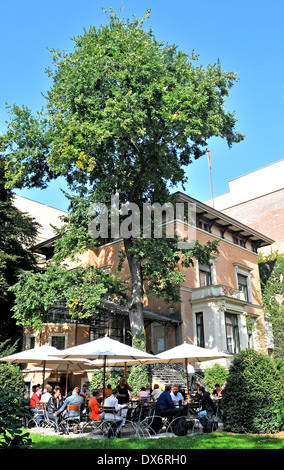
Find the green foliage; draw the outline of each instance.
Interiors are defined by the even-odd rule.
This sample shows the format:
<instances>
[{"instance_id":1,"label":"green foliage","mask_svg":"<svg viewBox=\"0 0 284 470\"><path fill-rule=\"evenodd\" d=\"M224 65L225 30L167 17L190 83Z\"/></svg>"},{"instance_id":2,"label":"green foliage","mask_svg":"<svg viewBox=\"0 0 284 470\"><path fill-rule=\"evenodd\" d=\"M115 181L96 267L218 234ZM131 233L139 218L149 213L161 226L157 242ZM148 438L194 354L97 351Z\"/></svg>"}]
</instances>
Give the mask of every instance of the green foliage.
<instances>
[{"instance_id":1,"label":"green foliage","mask_svg":"<svg viewBox=\"0 0 284 470\"><path fill-rule=\"evenodd\" d=\"M272 408L284 397L284 388L282 379L280 374L271 358L252 349L245 349L235 356L228 373L227 382L222 401L224 430L233 432L258 433L272 433L279 430L279 424L276 413L274 413Z\"/></svg>"},{"instance_id":2,"label":"green foliage","mask_svg":"<svg viewBox=\"0 0 284 470\"><path fill-rule=\"evenodd\" d=\"M282 399L275 403L276 404L272 407L272 411L276 414L278 426L280 431L283 430L284 430L284 399Z\"/></svg>"},{"instance_id":3,"label":"green foliage","mask_svg":"<svg viewBox=\"0 0 284 470\"><path fill-rule=\"evenodd\" d=\"M228 373L229 373L227 369L223 366L217 363L216 363L211 367L207 367L204 374L204 377L206 389L211 395L215 387L215 384L218 383L222 388L222 386L227 379Z\"/></svg>"},{"instance_id":4,"label":"green foliage","mask_svg":"<svg viewBox=\"0 0 284 470\"><path fill-rule=\"evenodd\" d=\"M108 273L95 267L78 267L72 270L68 270L63 266L59 266L50 264L44 273L22 272L19 276L19 280L11 289L15 294L16 300L13 308L14 316L19 324L24 325L30 325L35 329L42 329L43 313L49 309L55 302L60 300L64 302L70 313L73 318L77 317L82 318L93 315L99 305L103 303L105 293L111 297L123 295L124 287L123 283L114 275Z\"/></svg>"},{"instance_id":5,"label":"green foliage","mask_svg":"<svg viewBox=\"0 0 284 470\"><path fill-rule=\"evenodd\" d=\"M19 396L18 392L11 388L6 387L0 388L0 449L11 449L28 447L31 443L28 433L24 433L22 430L22 418L24 414L24 401Z\"/></svg>"},{"instance_id":6,"label":"green foliage","mask_svg":"<svg viewBox=\"0 0 284 470\"><path fill-rule=\"evenodd\" d=\"M0 362L0 383L5 385L0 388L0 449L10 448L9 449L26 447L30 444L29 435L22 432L22 418L25 412L25 405L23 397L24 387L23 375L19 366L14 364L4 362ZM7 340L0 347L0 357L15 353L16 345L11 346Z\"/></svg>"},{"instance_id":7,"label":"green foliage","mask_svg":"<svg viewBox=\"0 0 284 470\"><path fill-rule=\"evenodd\" d=\"M284 344L283 340L284 334L284 301L283 303L284 295L284 255L277 252L272 252L266 256L259 254L259 267L261 282L263 303L267 321L272 324L272 328L274 345L273 355L275 359L280 358L284 359Z\"/></svg>"},{"instance_id":8,"label":"green foliage","mask_svg":"<svg viewBox=\"0 0 284 470\"><path fill-rule=\"evenodd\" d=\"M166 202L169 198L170 188L186 182L186 166L205 153L207 139L216 136L226 139L229 146L243 139L243 135L235 131L236 120L233 113L226 111L225 106L229 91L238 78L235 73L222 71L220 61L206 68L196 65L198 56L185 54L175 46L158 42L151 29L146 30L145 24L149 16L149 11L140 19L125 20L120 18L110 9L108 24L98 27L92 26L81 35L73 39L75 49L69 53L52 50L52 66L47 70L52 82L52 88L46 93L46 107L34 116L26 107L13 106L6 133L1 137L0 146L4 152L9 187L45 187L50 180L59 175L64 176L74 194L72 215L68 230L62 229L62 237L56 244L56 259L68 256L72 250L79 251L92 244L86 228L87 220L77 210L84 204L83 199L103 203L110 207L111 194L118 193L121 203L136 203L141 208L143 203ZM163 295L166 299L176 299L176 285L183 281L177 266L179 261L176 248L172 247L164 239L156 240L155 247L141 239L127 245L133 252L126 252L131 274L132 288L129 312L132 331L143 322L142 306L143 286L143 274L154 294ZM16 316L21 316L17 306Z\"/></svg>"},{"instance_id":9,"label":"green foliage","mask_svg":"<svg viewBox=\"0 0 284 470\"><path fill-rule=\"evenodd\" d=\"M4 158L0 156L0 300L1 322L0 342L12 336L20 335L20 331L15 327L15 322L11 317L11 310L14 300L13 294L9 291L9 287L16 283L18 273L22 269L31 269L35 264L35 259L33 254L27 247L31 246L34 242L38 227L38 225L33 218L20 212L13 204L13 196L11 191L5 188L6 178L4 167Z\"/></svg>"},{"instance_id":10,"label":"green foliage","mask_svg":"<svg viewBox=\"0 0 284 470\"><path fill-rule=\"evenodd\" d=\"M21 397L23 396L24 388L24 382L22 373L19 365L14 364L7 362L0 362L0 383L5 385L8 389L13 390L18 393L18 396ZM0 345L0 357L8 356L15 353L18 342L12 345L10 344L9 340L7 340Z\"/></svg>"},{"instance_id":11,"label":"green foliage","mask_svg":"<svg viewBox=\"0 0 284 470\"><path fill-rule=\"evenodd\" d=\"M108 24L98 27L92 26L80 36L73 38L74 50L69 53L52 50L53 62L48 72L54 84L46 95L46 107L34 117L26 107L13 106L7 132L1 137L2 147L6 152L7 172L10 186L45 186L50 179L58 175L64 175L70 185L85 187L89 184L98 191L98 200L105 201L114 187L118 189L122 202L136 202L140 204L148 200L159 201L162 195L168 194L167 184L175 185L186 180L184 167L204 153L207 138L214 136L225 138L230 146L244 137L234 130L236 120L233 113L226 112L225 105L229 90L238 79L234 72L223 72L219 62L206 68L195 66L198 56L185 54L175 46L158 42L151 29L146 30L145 23L149 16L148 10L142 19L123 20L111 11Z\"/></svg>"},{"instance_id":12,"label":"green foliage","mask_svg":"<svg viewBox=\"0 0 284 470\"><path fill-rule=\"evenodd\" d=\"M117 370L117 369L112 368L106 371L106 387L109 383L110 384L112 389L116 387L118 385L120 377L124 376L124 370L122 369ZM98 371L94 371L92 377L91 384L90 382L90 389L91 394L94 389L101 389L103 386L103 371L104 370L100 369Z\"/></svg>"}]
</instances>

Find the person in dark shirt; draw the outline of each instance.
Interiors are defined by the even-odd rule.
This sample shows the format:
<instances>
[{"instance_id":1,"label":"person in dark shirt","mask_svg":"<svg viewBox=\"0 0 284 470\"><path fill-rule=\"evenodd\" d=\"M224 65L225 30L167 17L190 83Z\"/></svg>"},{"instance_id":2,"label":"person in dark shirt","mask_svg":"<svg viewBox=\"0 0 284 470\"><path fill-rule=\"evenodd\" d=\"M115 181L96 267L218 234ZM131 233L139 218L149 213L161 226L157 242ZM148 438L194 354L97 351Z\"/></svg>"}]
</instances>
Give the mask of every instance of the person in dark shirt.
<instances>
[{"instance_id":1,"label":"person in dark shirt","mask_svg":"<svg viewBox=\"0 0 284 470\"><path fill-rule=\"evenodd\" d=\"M212 400L209 393L205 391L204 387L200 386L197 392L200 399L201 406L201 410L198 413L198 417L199 417L202 425L205 417L206 420L206 416L216 413L216 409L215 405Z\"/></svg>"},{"instance_id":2,"label":"person in dark shirt","mask_svg":"<svg viewBox=\"0 0 284 470\"><path fill-rule=\"evenodd\" d=\"M171 389L171 385L166 385L165 387L165 391L161 393L157 401L156 409L158 415L167 417L170 422L172 419L182 415L184 411L180 408L175 406L170 393Z\"/></svg>"}]
</instances>

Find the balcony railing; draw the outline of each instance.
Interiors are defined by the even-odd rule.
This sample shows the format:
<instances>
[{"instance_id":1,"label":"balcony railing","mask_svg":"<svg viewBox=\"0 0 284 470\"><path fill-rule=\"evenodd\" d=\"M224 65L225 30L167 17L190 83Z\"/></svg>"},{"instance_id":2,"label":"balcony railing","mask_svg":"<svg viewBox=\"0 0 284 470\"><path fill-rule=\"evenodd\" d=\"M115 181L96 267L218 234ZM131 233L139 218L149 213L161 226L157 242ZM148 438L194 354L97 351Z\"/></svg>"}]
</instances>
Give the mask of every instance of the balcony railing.
<instances>
[{"instance_id":1,"label":"balcony railing","mask_svg":"<svg viewBox=\"0 0 284 470\"><path fill-rule=\"evenodd\" d=\"M192 289L191 300L198 300L203 298L212 297L227 297L235 299L242 301L246 301L245 293L237 289L227 286L218 284L220 285L210 285Z\"/></svg>"}]
</instances>

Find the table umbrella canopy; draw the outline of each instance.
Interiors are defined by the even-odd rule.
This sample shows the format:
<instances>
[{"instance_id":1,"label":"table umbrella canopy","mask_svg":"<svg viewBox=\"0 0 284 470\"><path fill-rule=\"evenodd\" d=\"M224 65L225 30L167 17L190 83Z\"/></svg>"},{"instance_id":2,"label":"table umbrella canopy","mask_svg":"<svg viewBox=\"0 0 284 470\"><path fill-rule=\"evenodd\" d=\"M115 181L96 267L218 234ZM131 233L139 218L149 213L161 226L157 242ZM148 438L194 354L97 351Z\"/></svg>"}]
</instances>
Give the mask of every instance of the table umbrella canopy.
<instances>
[{"instance_id":1,"label":"table umbrella canopy","mask_svg":"<svg viewBox=\"0 0 284 470\"><path fill-rule=\"evenodd\" d=\"M218 359L231 357L231 355L218 351L200 347L184 342L184 343L171 349L170 349L159 354L157 362L175 363L176 362L184 362L185 358L189 362L200 362Z\"/></svg>"},{"instance_id":2,"label":"table umbrella canopy","mask_svg":"<svg viewBox=\"0 0 284 470\"><path fill-rule=\"evenodd\" d=\"M82 357L78 358L66 359L58 356L62 351L54 347L47 345L37 347L27 350L8 356L0 358L0 360L13 363L29 363L43 366L42 367L43 375L43 379L42 381L44 386L44 381L46 369L46 366L55 371L62 370L66 371L66 390L67 388L68 378L68 374L70 371L74 372L83 371L91 369L91 365L85 364L86 360Z\"/></svg>"},{"instance_id":3,"label":"table umbrella canopy","mask_svg":"<svg viewBox=\"0 0 284 470\"><path fill-rule=\"evenodd\" d=\"M114 358L123 360L124 362L128 360L153 359L152 355L107 337L103 337L96 340L66 349L61 351L62 352L58 355L64 358L80 357L90 359L103 359L102 363L99 367L103 367L103 401L105 394L105 381L107 358Z\"/></svg>"},{"instance_id":4,"label":"table umbrella canopy","mask_svg":"<svg viewBox=\"0 0 284 470\"><path fill-rule=\"evenodd\" d=\"M105 359L109 357L117 359L131 359L153 359L153 355L124 344L118 341L112 339L108 337L104 337L99 339L70 348L60 351L60 354L56 355L63 358L76 358L97 359L101 358Z\"/></svg>"},{"instance_id":5,"label":"table umbrella canopy","mask_svg":"<svg viewBox=\"0 0 284 470\"><path fill-rule=\"evenodd\" d=\"M19 352L11 355L0 358L0 360L13 363L35 363L33 364L40 363L46 361L49 356L56 356L61 351L52 346L45 345L43 346L37 347Z\"/></svg>"},{"instance_id":6,"label":"table umbrella canopy","mask_svg":"<svg viewBox=\"0 0 284 470\"><path fill-rule=\"evenodd\" d=\"M43 372L43 370L44 370L42 366L37 366L39 367L35 367L30 369L23 369L21 372L24 374L32 373L36 373ZM52 372L53 369L51 368L45 368L45 372Z\"/></svg>"},{"instance_id":7,"label":"table umbrella canopy","mask_svg":"<svg viewBox=\"0 0 284 470\"><path fill-rule=\"evenodd\" d=\"M172 363L180 362L184 362L187 381L187 386L188 394L189 396L189 376L187 366L188 362L202 362L224 358L228 358L232 356L231 355L218 351L204 348L200 347L184 342L184 343L171 349L170 349L159 354L159 358L157 358L157 362Z\"/></svg>"}]
</instances>

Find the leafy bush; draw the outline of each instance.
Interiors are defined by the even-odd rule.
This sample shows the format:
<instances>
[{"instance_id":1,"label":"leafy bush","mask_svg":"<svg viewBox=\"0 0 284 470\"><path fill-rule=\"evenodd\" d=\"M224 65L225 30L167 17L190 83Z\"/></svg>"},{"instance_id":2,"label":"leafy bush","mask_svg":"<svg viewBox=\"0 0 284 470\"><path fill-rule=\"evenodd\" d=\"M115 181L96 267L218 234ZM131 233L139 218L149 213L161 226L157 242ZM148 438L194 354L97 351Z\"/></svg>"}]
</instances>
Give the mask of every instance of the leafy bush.
<instances>
[{"instance_id":1,"label":"leafy bush","mask_svg":"<svg viewBox=\"0 0 284 470\"><path fill-rule=\"evenodd\" d=\"M0 390L0 449L6 449L23 448L28 446L32 443L29 437L29 433L23 433L22 428L22 418L24 415L25 409L24 404L24 400L19 398L18 392L5 387Z\"/></svg>"},{"instance_id":2,"label":"leafy bush","mask_svg":"<svg viewBox=\"0 0 284 470\"><path fill-rule=\"evenodd\" d=\"M204 376L206 389L211 395L215 387L215 383L219 383L221 387L227 379L228 374L228 370L223 366L217 363L210 367L206 368Z\"/></svg>"},{"instance_id":3,"label":"leafy bush","mask_svg":"<svg viewBox=\"0 0 284 470\"><path fill-rule=\"evenodd\" d=\"M113 389L114 388L118 385L120 377L124 375L124 371L117 370L111 369L111 371L107 371L105 380L106 382L106 387L109 383ZM91 383L89 389L90 387L90 389L91 394L94 389L101 389L103 386L103 371L104 370L100 369L99 370L94 372L92 378Z\"/></svg>"},{"instance_id":4,"label":"leafy bush","mask_svg":"<svg viewBox=\"0 0 284 470\"><path fill-rule=\"evenodd\" d=\"M0 449L11 448L24 447L28 446L31 442L29 438L29 434L22 432L22 419L26 411L25 402L23 398L24 390L24 385L23 376L19 365L15 365L10 363L0 363L0 383L6 385L0 389ZM14 353L16 348L17 344L9 345L9 341L7 339L0 347L0 356L3 357Z\"/></svg>"},{"instance_id":5,"label":"leafy bush","mask_svg":"<svg viewBox=\"0 0 284 470\"><path fill-rule=\"evenodd\" d=\"M284 399L275 404L272 409L275 414L276 414L277 420L279 426L279 430L284 430Z\"/></svg>"},{"instance_id":6,"label":"leafy bush","mask_svg":"<svg viewBox=\"0 0 284 470\"><path fill-rule=\"evenodd\" d=\"M244 349L234 359L230 367L225 390L223 393L223 416L224 430L239 433L272 433L279 430L279 422L273 408L279 400L283 400L284 396L284 388L280 373L277 369L275 364L271 358L252 349Z\"/></svg>"}]
</instances>

